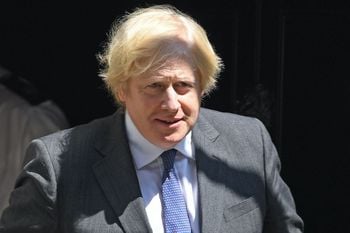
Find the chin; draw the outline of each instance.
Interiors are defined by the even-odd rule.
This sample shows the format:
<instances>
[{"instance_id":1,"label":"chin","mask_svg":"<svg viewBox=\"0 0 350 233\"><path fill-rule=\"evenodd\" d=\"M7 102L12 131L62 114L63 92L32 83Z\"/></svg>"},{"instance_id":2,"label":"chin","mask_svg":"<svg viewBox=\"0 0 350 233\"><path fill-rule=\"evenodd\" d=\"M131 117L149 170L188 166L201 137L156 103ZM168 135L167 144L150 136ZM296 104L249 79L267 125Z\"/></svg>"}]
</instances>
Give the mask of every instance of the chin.
<instances>
[{"instance_id":1,"label":"chin","mask_svg":"<svg viewBox=\"0 0 350 233\"><path fill-rule=\"evenodd\" d=\"M173 147L181 141L187 134L189 130L185 129L181 129L183 130L178 130L174 132L168 133L163 133L165 132L158 134L154 134L152 138L155 140L153 141L155 145L164 149L168 149Z\"/></svg>"},{"instance_id":2,"label":"chin","mask_svg":"<svg viewBox=\"0 0 350 233\"><path fill-rule=\"evenodd\" d=\"M182 134L184 135L171 135L164 137L163 142L165 144L169 145L171 146L169 147L174 146L180 142L186 135L187 134Z\"/></svg>"}]
</instances>

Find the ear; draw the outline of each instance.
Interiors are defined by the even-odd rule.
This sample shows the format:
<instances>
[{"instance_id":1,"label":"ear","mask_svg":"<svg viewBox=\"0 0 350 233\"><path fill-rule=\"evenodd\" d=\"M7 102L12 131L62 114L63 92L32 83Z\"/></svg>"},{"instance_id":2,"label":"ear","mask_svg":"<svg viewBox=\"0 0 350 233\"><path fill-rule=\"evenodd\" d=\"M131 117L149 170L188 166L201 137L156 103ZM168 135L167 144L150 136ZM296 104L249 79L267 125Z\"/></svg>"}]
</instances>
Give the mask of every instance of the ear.
<instances>
[{"instance_id":1,"label":"ear","mask_svg":"<svg viewBox=\"0 0 350 233\"><path fill-rule=\"evenodd\" d=\"M125 102L126 98L126 92L124 88L119 88L116 92L118 98L121 102Z\"/></svg>"}]
</instances>

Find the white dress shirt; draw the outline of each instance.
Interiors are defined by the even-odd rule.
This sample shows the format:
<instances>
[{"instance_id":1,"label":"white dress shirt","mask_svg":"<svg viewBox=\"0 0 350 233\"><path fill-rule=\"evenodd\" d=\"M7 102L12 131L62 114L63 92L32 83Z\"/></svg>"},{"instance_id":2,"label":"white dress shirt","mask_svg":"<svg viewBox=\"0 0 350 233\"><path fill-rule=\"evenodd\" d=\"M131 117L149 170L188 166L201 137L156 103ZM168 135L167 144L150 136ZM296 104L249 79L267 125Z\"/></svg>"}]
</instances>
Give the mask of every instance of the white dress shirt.
<instances>
[{"instance_id":1,"label":"white dress shirt","mask_svg":"<svg viewBox=\"0 0 350 233\"><path fill-rule=\"evenodd\" d=\"M161 190L161 180L163 172L163 164L160 155L165 151L149 142L138 130L132 121L128 113L126 111L125 118L127 135L129 140L130 148L132 154L141 191L143 198L149 223L154 233L164 233L162 217ZM180 180L181 186L185 199L192 230L193 233L199 233L198 198L197 176L194 151L194 147L192 141L191 132L189 132L184 139L177 144L174 148L178 151L175 161L175 171Z\"/></svg>"}]
</instances>

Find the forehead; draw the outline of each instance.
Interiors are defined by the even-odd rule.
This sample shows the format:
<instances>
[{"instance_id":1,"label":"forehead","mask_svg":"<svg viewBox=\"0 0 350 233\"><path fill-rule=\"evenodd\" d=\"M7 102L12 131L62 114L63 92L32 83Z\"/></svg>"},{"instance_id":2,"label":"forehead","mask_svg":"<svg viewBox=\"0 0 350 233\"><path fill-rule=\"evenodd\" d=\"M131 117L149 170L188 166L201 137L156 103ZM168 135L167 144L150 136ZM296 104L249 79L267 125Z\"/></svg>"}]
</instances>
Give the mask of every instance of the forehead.
<instances>
[{"instance_id":1,"label":"forehead","mask_svg":"<svg viewBox=\"0 0 350 233\"><path fill-rule=\"evenodd\" d=\"M196 70L191 62L186 59L178 58L171 58L173 59L168 59L166 62L156 69L147 73L144 77L147 78L153 78L157 79L164 78L172 78L187 79L191 79L195 80L197 75L196 74Z\"/></svg>"}]
</instances>

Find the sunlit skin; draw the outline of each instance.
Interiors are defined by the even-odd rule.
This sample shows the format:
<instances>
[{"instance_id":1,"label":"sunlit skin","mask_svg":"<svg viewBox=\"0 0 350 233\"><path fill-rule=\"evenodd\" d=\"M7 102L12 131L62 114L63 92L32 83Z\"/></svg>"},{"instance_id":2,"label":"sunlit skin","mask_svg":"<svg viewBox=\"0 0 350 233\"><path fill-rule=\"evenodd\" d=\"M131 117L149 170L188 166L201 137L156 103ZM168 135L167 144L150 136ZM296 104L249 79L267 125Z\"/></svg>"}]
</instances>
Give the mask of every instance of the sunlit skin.
<instances>
[{"instance_id":1,"label":"sunlit skin","mask_svg":"<svg viewBox=\"0 0 350 233\"><path fill-rule=\"evenodd\" d=\"M174 146L185 137L188 132L192 129L198 117L200 107L201 97L200 83L193 68L189 62L184 59L170 59L158 70L149 74L129 79L126 89L119 91L119 98L124 104L130 116L137 128L144 137L153 144L164 149L168 149Z\"/></svg>"}]
</instances>

